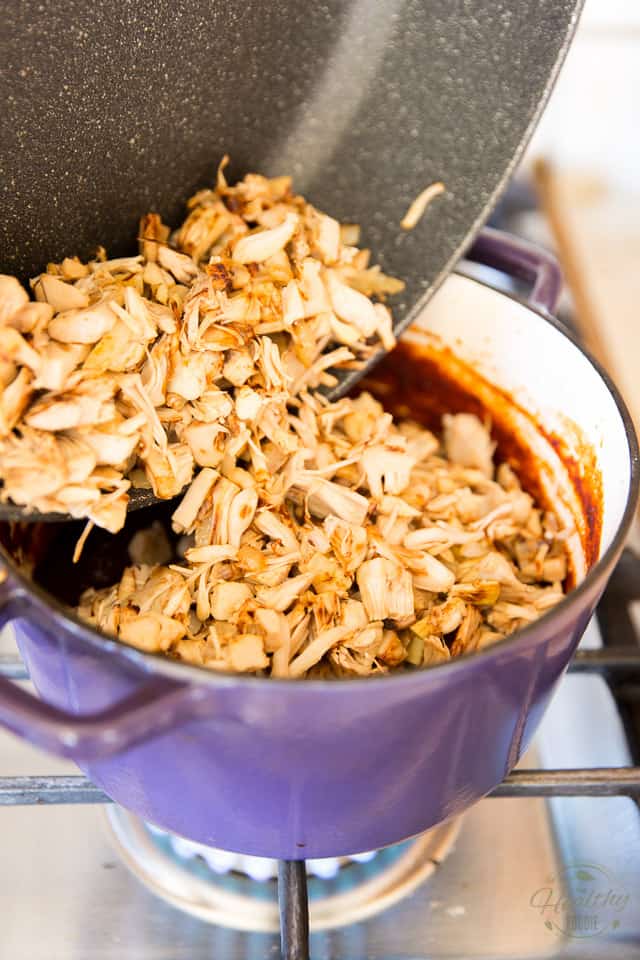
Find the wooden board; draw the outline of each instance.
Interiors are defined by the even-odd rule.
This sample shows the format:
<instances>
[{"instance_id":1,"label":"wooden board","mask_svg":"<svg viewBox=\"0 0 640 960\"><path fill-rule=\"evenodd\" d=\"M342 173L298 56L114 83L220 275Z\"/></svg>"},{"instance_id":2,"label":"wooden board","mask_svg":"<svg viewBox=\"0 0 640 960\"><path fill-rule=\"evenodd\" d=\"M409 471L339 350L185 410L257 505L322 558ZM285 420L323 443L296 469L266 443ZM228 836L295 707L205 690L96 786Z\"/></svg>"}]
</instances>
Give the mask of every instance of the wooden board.
<instances>
[{"instance_id":1,"label":"wooden board","mask_svg":"<svg viewBox=\"0 0 640 960\"><path fill-rule=\"evenodd\" d=\"M640 199L614 196L603 182L586 175L556 170L545 162L537 162L535 169L535 179L542 207L550 223L559 259L575 305L576 321L588 347L612 377L627 403L637 431L640 437ZM628 538L628 544L640 556L640 510Z\"/></svg>"},{"instance_id":2,"label":"wooden board","mask_svg":"<svg viewBox=\"0 0 640 960\"><path fill-rule=\"evenodd\" d=\"M577 321L587 345L607 369L625 398L638 431L640 432L640 199L615 196L604 183L586 175L556 170L544 162L539 162L534 171L542 205L551 225L560 261L575 304Z\"/></svg>"}]
</instances>

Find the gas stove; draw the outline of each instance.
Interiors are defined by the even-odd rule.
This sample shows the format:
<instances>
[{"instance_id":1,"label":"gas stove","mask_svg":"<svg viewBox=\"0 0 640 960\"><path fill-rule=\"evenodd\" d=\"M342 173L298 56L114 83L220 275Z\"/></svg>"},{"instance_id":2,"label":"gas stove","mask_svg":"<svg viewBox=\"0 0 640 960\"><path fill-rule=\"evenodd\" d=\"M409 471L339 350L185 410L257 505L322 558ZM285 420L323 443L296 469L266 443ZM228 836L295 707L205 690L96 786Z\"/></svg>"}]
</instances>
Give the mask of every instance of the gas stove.
<instances>
[{"instance_id":1,"label":"gas stove","mask_svg":"<svg viewBox=\"0 0 640 960\"><path fill-rule=\"evenodd\" d=\"M640 558L629 546L615 572L597 613L527 755L508 779L461 818L393 847L339 860L275 863L202 847L159 831L114 805L71 764L54 759L0 731L0 957L12 960L225 960L235 958L305 960L423 960L439 958L640 958ZM528 192L512 188L498 212L500 227L526 224L544 237ZM28 683L10 633L0 634L0 674ZM571 301L565 298L562 319L571 323ZM307 896L311 932L307 941Z\"/></svg>"}]
</instances>

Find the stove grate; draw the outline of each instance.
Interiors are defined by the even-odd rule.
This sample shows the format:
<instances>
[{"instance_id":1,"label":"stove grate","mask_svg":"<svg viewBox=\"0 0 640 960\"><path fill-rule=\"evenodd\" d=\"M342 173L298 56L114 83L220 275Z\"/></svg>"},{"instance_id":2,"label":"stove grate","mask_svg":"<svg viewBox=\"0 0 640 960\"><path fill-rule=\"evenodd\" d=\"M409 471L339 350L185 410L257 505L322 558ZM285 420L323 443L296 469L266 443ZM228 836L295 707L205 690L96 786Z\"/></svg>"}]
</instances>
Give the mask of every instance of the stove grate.
<instances>
[{"instance_id":1,"label":"stove grate","mask_svg":"<svg viewBox=\"0 0 640 960\"><path fill-rule=\"evenodd\" d=\"M577 796L587 797L632 796L640 797L640 766L552 770L520 769L508 774L489 796L494 797L544 797ZM110 798L86 778L80 775L0 777L0 806L62 804L111 803ZM578 651L568 669L573 673L598 672L607 680L615 696L621 691L623 706L628 694L640 691L640 649L630 646L606 646L602 649ZM19 657L10 655L0 656L0 676L16 680L28 679L28 674Z\"/></svg>"}]
</instances>

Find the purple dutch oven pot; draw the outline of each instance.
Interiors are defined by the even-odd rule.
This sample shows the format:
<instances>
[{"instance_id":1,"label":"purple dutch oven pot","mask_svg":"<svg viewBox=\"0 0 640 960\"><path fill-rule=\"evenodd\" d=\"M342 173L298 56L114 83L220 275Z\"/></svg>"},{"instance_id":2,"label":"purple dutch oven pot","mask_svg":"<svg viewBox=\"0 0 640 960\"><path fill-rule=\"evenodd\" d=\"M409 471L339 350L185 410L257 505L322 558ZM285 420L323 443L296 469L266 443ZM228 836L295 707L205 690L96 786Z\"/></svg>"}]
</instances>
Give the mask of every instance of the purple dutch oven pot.
<instances>
[{"instance_id":1,"label":"purple dutch oven pot","mask_svg":"<svg viewBox=\"0 0 640 960\"><path fill-rule=\"evenodd\" d=\"M602 535L598 558L577 586L558 606L524 629L485 651L432 668L377 678L330 682L276 680L214 673L133 650L82 625L61 604L22 577L6 551L1 556L0 621L11 622L40 700L8 681L0 679L0 723L39 746L71 759L114 800L152 823L199 842L249 854L286 859L346 855L396 842L457 814L491 790L511 770L527 746L589 620L621 550L637 499L637 449L633 429L622 401L602 371L551 316L560 287L559 271L548 256L521 242L487 230L474 247L472 257L534 283L527 305L457 273L446 281L416 324L446 345L490 381L510 391L546 427L574 422L593 449L602 483ZM559 489L563 488L562 465L539 435L530 439Z\"/></svg>"}]
</instances>

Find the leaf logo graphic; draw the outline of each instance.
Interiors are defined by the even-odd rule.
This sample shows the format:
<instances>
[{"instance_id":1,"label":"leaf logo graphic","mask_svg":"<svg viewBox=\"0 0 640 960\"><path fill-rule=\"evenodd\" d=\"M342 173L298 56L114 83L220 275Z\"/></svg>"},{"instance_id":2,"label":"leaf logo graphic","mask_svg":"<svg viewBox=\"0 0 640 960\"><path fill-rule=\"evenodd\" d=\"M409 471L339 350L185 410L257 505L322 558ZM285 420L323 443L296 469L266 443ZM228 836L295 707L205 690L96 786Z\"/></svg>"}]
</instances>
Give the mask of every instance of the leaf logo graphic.
<instances>
[{"instance_id":1,"label":"leaf logo graphic","mask_svg":"<svg viewBox=\"0 0 640 960\"><path fill-rule=\"evenodd\" d=\"M605 867L592 863L566 864L557 875L546 879L544 885L533 891L529 899L529 906L538 912L546 929L561 936L579 940L605 935L609 931L620 929L623 912L629 907L630 895L621 884Z\"/></svg>"}]
</instances>

